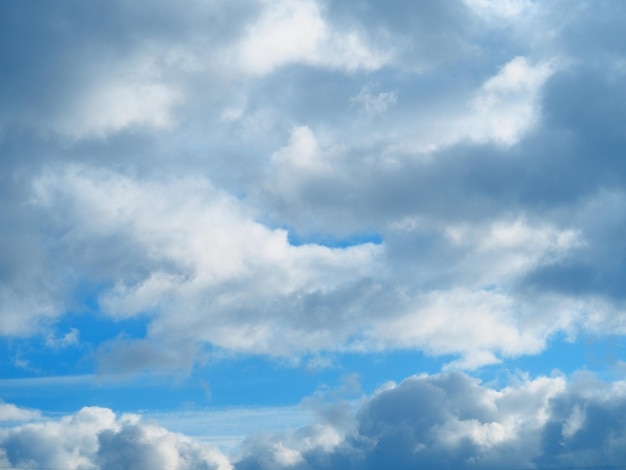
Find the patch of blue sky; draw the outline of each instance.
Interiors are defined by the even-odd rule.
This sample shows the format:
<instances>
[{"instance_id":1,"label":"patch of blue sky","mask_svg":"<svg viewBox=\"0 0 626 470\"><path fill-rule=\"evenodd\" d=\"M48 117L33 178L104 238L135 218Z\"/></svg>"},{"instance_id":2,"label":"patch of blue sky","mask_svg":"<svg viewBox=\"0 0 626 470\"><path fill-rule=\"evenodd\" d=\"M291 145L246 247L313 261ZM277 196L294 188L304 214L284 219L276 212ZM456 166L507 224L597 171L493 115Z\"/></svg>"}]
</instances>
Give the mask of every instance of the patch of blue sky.
<instances>
[{"instance_id":1,"label":"patch of blue sky","mask_svg":"<svg viewBox=\"0 0 626 470\"><path fill-rule=\"evenodd\" d=\"M289 229L288 234L288 239L290 244L296 246L311 244L321 245L331 248L345 248L369 243L379 245L383 243L383 236L373 231L350 234L346 236L340 236L329 234L317 233L301 234Z\"/></svg>"},{"instance_id":2,"label":"patch of blue sky","mask_svg":"<svg viewBox=\"0 0 626 470\"><path fill-rule=\"evenodd\" d=\"M93 370L94 354L99 345L108 340L121 336L133 338L144 337L147 325L145 317L137 317L121 320L115 320L98 314L75 313L63 315L54 326L52 331L28 339L0 338L0 354L4 378L35 377L45 374L49 376L60 375L71 375L88 373Z\"/></svg>"},{"instance_id":3,"label":"patch of blue sky","mask_svg":"<svg viewBox=\"0 0 626 470\"><path fill-rule=\"evenodd\" d=\"M317 391L338 388L346 376L356 375L364 393L369 394L390 380L399 382L408 375L439 372L444 361L440 358L431 358L414 351L397 351L373 354L347 354L331 356L324 367L301 367L264 357L244 357L224 358L203 367L198 367L187 375L147 374L125 376L103 375L74 375L75 370L56 370L54 377L50 372L56 369L50 364L58 360L53 355L48 358L50 365L42 364L41 368L48 376L17 376L0 380L0 396L3 400L27 407L62 412L98 404L118 411L147 410L181 410L197 408L243 407L277 407L294 405ZM79 351L66 355L76 354L75 360L79 361Z\"/></svg>"},{"instance_id":4,"label":"patch of blue sky","mask_svg":"<svg viewBox=\"0 0 626 470\"><path fill-rule=\"evenodd\" d=\"M230 407L206 409L178 410L174 412L168 411L154 411L141 414L144 419L153 421L173 432L180 432L216 446L224 452L232 452L247 437L256 433L284 430L290 428L294 429L315 422L315 414L313 410L300 406L266 407Z\"/></svg>"},{"instance_id":5,"label":"patch of blue sky","mask_svg":"<svg viewBox=\"0 0 626 470\"><path fill-rule=\"evenodd\" d=\"M608 336L600 337L592 335L582 335L572 341L561 335L553 338L548 344L545 350L536 355L529 355L507 358L503 363L485 367L476 371L475 375L488 382L516 372L528 373L531 377L542 376L549 376L555 373L562 373L568 376L582 370L591 372L599 378L610 380L623 376L623 371L620 370L620 361L626 360L626 343L622 337L614 336Z\"/></svg>"}]
</instances>

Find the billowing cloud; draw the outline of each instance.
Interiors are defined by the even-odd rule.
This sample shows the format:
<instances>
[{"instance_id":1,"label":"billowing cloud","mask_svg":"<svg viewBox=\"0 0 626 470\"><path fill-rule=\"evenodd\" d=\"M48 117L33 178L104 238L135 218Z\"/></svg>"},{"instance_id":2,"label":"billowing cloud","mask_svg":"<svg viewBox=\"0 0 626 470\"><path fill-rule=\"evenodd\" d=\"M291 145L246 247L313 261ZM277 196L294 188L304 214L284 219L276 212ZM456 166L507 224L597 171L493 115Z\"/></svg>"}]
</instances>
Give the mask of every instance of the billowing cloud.
<instances>
[{"instance_id":1,"label":"billowing cloud","mask_svg":"<svg viewBox=\"0 0 626 470\"><path fill-rule=\"evenodd\" d=\"M296 2L291 0L282 0L278 2L265 2L263 12L258 21L249 28L239 46L238 55L242 66L246 71L256 74L265 74L284 64L293 63L301 63L343 69L350 71L361 69L374 70L382 67L391 57L391 51L376 50L369 46L357 31L340 31L329 25L323 16L318 3L313 1Z\"/></svg>"},{"instance_id":2,"label":"billowing cloud","mask_svg":"<svg viewBox=\"0 0 626 470\"><path fill-rule=\"evenodd\" d=\"M149 321L146 338L117 338L99 347L100 364L107 370L131 371L142 368L191 367L197 354L208 344L230 351L286 356L326 350L370 351L391 348L419 348L431 354L458 354L464 358L453 365L471 368L500 361L502 357L539 353L553 334L565 331L574 335L582 325L587 304L560 297L538 296L531 300L512 288L540 266L550 266L586 242L575 230L559 230L550 224L534 225L522 219L479 225L443 226L437 230L440 259L422 258L419 275L412 263L423 256L421 249L413 251L403 248L405 238L420 232L407 219L389 232L392 240L334 248L314 243L292 245L285 229L271 228L257 221L254 213L244 202L219 190L202 178L137 181L116 173L74 168L42 174L34 184L32 203L50 227L66 235L54 246L54 258L66 260L63 269L81 273L84 279L111 286L99 289L100 312L118 320L145 315ZM278 171L293 171L291 178L285 176L284 184L297 183L296 172L303 178L324 177L332 170L332 159L320 149L312 132L307 127L294 128L289 144L275 153L271 161ZM596 319L598 329L610 319L609 310ZM48 218L63 206L64 219ZM113 239L118 251L113 253L108 246ZM404 272L394 283L393 271ZM547 317L540 314L547 308L553 313ZM394 251L403 249L402 260ZM429 283L437 288L424 289Z\"/></svg>"},{"instance_id":3,"label":"billowing cloud","mask_svg":"<svg viewBox=\"0 0 626 470\"><path fill-rule=\"evenodd\" d=\"M32 410L20 408L13 404L9 403L0 403L0 421L26 421L30 420L35 419L41 415L37 410Z\"/></svg>"},{"instance_id":4,"label":"billowing cloud","mask_svg":"<svg viewBox=\"0 0 626 470\"><path fill-rule=\"evenodd\" d=\"M416 376L408 378L399 384L388 384L367 400L358 410L354 430L338 434L333 426L318 424L289 433L260 436L249 440L243 448L244 456L234 467L238 469L290 468L299 469L379 468L391 465L400 470L419 467L472 469L523 468L617 465L623 460L622 438L624 425L619 416L624 406L622 382L609 385L583 373L568 383L562 376L523 378L500 389L490 388L463 374L454 373L432 376Z\"/></svg>"},{"instance_id":5,"label":"billowing cloud","mask_svg":"<svg viewBox=\"0 0 626 470\"><path fill-rule=\"evenodd\" d=\"M140 422L138 417L130 415L116 416L110 409L92 407L82 409L73 415L69 415L56 420L48 420L0 429L0 461L5 466L27 468L57 467L72 469L88 468L109 469L117 468L196 469L230 470L232 467L225 456L218 451L181 435L172 433L158 426Z\"/></svg>"},{"instance_id":6,"label":"billowing cloud","mask_svg":"<svg viewBox=\"0 0 626 470\"><path fill-rule=\"evenodd\" d=\"M337 320L350 315L364 301L355 299L352 292L361 290L365 296L373 288L371 279L377 269L381 248L370 243L344 248L333 248L312 244L297 246L289 244L286 230L269 228L255 221L238 200L214 188L203 179L190 179L139 183L129 178L112 173L104 174L77 169L43 176L36 183L36 202L45 211L55 212L57 207L65 207L66 217L58 222L58 229L67 233L58 256L73 252L73 269L81 269L89 279L105 278L116 283L100 295L101 310L116 319L145 314L155 317L148 333L167 342L183 343L204 341L226 349L285 354L295 349L301 351L333 345L337 337L355 332L346 317L343 330ZM122 241L123 251L118 253L121 265L113 261L106 248L111 239ZM342 304L345 313L337 318L327 307L329 299ZM131 351L148 351L136 344Z\"/></svg>"},{"instance_id":7,"label":"billowing cloud","mask_svg":"<svg viewBox=\"0 0 626 470\"><path fill-rule=\"evenodd\" d=\"M411 376L399 383L389 383L351 407L347 401L311 399L308 406L318 406L318 422L292 429L251 435L229 457L208 445L184 435L171 432L155 423L146 422L135 415L117 415L107 408L90 407L60 418L38 418L34 421L0 428L0 461L3 465L26 467L99 468L214 469L360 469L379 468L393 462L394 468L405 469L420 467L474 469L566 467L619 465L624 459L624 382L605 383L586 372L578 372L569 380L558 374L547 377L510 376L507 384L496 387L460 373Z\"/></svg>"}]
</instances>

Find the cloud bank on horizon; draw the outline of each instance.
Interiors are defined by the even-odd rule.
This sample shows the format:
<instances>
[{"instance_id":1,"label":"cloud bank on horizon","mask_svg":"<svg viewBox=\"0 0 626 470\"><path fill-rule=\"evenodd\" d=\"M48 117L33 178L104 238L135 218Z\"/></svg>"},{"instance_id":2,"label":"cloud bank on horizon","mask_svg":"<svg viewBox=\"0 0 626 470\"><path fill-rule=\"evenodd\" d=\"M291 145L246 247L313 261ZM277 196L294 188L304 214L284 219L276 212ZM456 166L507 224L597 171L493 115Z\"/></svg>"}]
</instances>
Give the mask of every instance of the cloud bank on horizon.
<instances>
[{"instance_id":1,"label":"cloud bank on horizon","mask_svg":"<svg viewBox=\"0 0 626 470\"><path fill-rule=\"evenodd\" d=\"M107 469L130 468L242 470L279 469L376 469L391 466L398 469L429 468L488 469L515 468L613 468L626 458L624 413L626 409L625 383L605 384L589 373L579 373L568 383L563 376L541 377L534 380L518 376L515 383L499 390L486 387L466 374L455 372L436 375L411 376L399 384L389 383L361 402L359 409L353 412L348 403L340 401L327 402L320 395L314 399L318 417L316 423L287 431L259 433L247 439L235 455L228 457L210 445L173 432L132 414L115 415L109 408L87 407L71 415L45 420L30 416L30 410L11 410L7 415L14 426L0 428L0 465L10 468L43 468ZM0 406L0 420L6 410Z\"/></svg>"},{"instance_id":2,"label":"cloud bank on horizon","mask_svg":"<svg viewBox=\"0 0 626 470\"><path fill-rule=\"evenodd\" d=\"M0 335L4 344L19 344L10 366L37 376L60 374L19 356L35 342L51 352L74 348L93 373L132 374L148 371L191 373L215 356L271 357L298 367L310 356L412 350L444 359L449 373L415 376L363 398L359 410L288 433L249 437L236 459L183 435L103 407L90 407L58 419L42 418L42 412L6 403L0 405L0 462L5 465L93 468L380 468L393 457L393 468L485 468L590 465L625 463L622 421L624 383L617 378L595 383L589 376L525 378L500 390L480 383L467 372L545 351L552 341L621 338L626 332L624 306L626 218L625 152L626 4L608 0L454 0L450 1L218 0L155 1L149 6L124 0L86 4L73 0L27 3L8 0L0 8ZM113 334L87 345L88 327L62 326L75 317L113 324ZM143 331L130 334L123 325L140 321Z\"/></svg>"}]
</instances>

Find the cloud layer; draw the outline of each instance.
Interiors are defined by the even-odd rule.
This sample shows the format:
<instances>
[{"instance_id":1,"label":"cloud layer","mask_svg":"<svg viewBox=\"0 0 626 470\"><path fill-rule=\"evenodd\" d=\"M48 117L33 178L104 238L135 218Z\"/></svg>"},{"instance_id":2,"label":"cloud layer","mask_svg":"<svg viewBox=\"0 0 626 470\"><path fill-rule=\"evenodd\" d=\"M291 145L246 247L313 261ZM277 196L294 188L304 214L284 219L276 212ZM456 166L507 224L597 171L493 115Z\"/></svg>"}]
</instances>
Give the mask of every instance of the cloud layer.
<instances>
[{"instance_id":1,"label":"cloud layer","mask_svg":"<svg viewBox=\"0 0 626 470\"><path fill-rule=\"evenodd\" d=\"M85 408L74 414L54 419L43 419L25 411L10 418L27 422L0 428L0 464L23 468L56 467L72 469L90 468L219 469L367 469L390 465L400 469L417 467L475 469L601 466L620 465L624 458L624 382L605 383L588 373L578 373L569 381L559 375L532 379L523 376L511 377L507 385L495 389L461 373L412 376L397 384L389 383L369 397L363 397L356 408L347 402L323 396L312 397L308 402L319 414L319 421L297 429L249 436L235 455L228 457L208 445L142 420L136 415L115 415L110 409L95 407Z\"/></svg>"},{"instance_id":2,"label":"cloud layer","mask_svg":"<svg viewBox=\"0 0 626 470\"><path fill-rule=\"evenodd\" d=\"M568 383L563 377L520 378L517 382L496 391L463 374L453 373L441 375L409 377L399 384L389 384L364 402L354 417L354 428L343 433L330 425L318 424L286 434L253 438L246 445L244 452L248 454L235 465L237 469L287 468L296 469L380 468L390 465L400 469L421 467L475 469L568 467L617 465L623 462L623 423L619 416L624 406L622 382L606 385L589 375L581 374Z\"/></svg>"},{"instance_id":3,"label":"cloud layer","mask_svg":"<svg viewBox=\"0 0 626 470\"><path fill-rule=\"evenodd\" d=\"M115 319L144 318L148 326L145 338L113 338L97 353L103 365L110 368L191 367L198 354L207 349L293 357L311 352L407 348L458 356L457 367L475 367L513 356L539 353L552 337L623 333L623 188L622 75L621 42L610 42L599 32L619 29L619 7L610 2L578 3L563 16L561 2L489 1L358 3L349 8L339 2L189 2L182 6L159 1L149 12L121 0L90 10L69 0L33 11L9 1L2 16L4 44L20 44L19 53L5 46L1 55L2 79L0 209L3 220L0 281L0 334L11 337L48 336L67 311L88 311L81 298L95 298L97 313ZM136 357L122 367L116 357Z\"/></svg>"}]
</instances>

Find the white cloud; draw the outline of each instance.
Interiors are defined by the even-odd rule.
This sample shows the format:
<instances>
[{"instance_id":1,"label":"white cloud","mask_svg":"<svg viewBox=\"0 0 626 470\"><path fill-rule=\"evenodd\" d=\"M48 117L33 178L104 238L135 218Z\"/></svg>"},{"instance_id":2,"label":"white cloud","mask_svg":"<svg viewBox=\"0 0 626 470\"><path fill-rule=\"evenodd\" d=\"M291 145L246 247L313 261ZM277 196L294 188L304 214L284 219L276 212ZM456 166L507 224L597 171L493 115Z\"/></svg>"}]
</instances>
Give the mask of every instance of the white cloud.
<instances>
[{"instance_id":1,"label":"white cloud","mask_svg":"<svg viewBox=\"0 0 626 470\"><path fill-rule=\"evenodd\" d=\"M313 0L298 1L290 0L281 0L270 2L264 2L264 11L256 23L249 28L247 34L239 45L237 53L242 67L250 73L262 75L270 73L276 68L289 63L299 63L350 71L361 69L374 70L382 67L390 58L389 52L383 52L369 46L357 32L341 32L335 29L326 21L318 4Z\"/></svg>"},{"instance_id":2,"label":"white cloud","mask_svg":"<svg viewBox=\"0 0 626 470\"><path fill-rule=\"evenodd\" d=\"M375 94L372 91L372 86L367 86L362 88L358 94L350 98L350 103L361 107L366 116L371 117L384 113L391 107L397 103L397 93L393 91L382 92Z\"/></svg>"},{"instance_id":3,"label":"white cloud","mask_svg":"<svg viewBox=\"0 0 626 470\"><path fill-rule=\"evenodd\" d=\"M502 67L499 73L485 82L474 99L472 105L473 111L466 122L468 137L478 141L494 141L509 145L517 143L524 134L536 124L539 118L539 93L543 84L553 72L553 67L548 63L531 64L525 57L516 57Z\"/></svg>"},{"instance_id":4,"label":"white cloud","mask_svg":"<svg viewBox=\"0 0 626 470\"><path fill-rule=\"evenodd\" d=\"M491 285L501 285L528 272L539 265L552 263L564 257L573 250L585 245L580 231L568 229L560 229L547 223L533 224L523 218L512 220L493 221L486 227L480 224L473 225L467 224L445 227L444 233L454 245L468 247L470 251L458 265L458 270L466 278L465 285L477 287Z\"/></svg>"},{"instance_id":5,"label":"white cloud","mask_svg":"<svg viewBox=\"0 0 626 470\"><path fill-rule=\"evenodd\" d=\"M453 365L463 368L474 368L501 361L493 354L497 352L507 355L532 354L541 351L545 343L546 330L540 329L534 331L521 324L514 298L497 291L454 289L450 291L431 292L424 294L422 300L413 311L378 324L374 334L377 339L384 342L386 347L393 345L397 347L413 347L418 346L433 354L462 354L463 360ZM551 322L543 327L551 328Z\"/></svg>"},{"instance_id":6,"label":"white cloud","mask_svg":"<svg viewBox=\"0 0 626 470\"><path fill-rule=\"evenodd\" d=\"M524 15L528 15L534 12L537 8L534 0L464 0L466 4L479 14L489 19L495 20L512 19Z\"/></svg>"},{"instance_id":7,"label":"white cloud","mask_svg":"<svg viewBox=\"0 0 626 470\"><path fill-rule=\"evenodd\" d=\"M516 56L500 67L496 74L485 79L473 89L458 93L465 88L460 86L452 103L443 95L431 105L428 111L417 109L411 114L411 119L396 124L396 128L390 130L395 138L389 142L386 153L390 155L407 153L424 157L430 157L453 146L469 142L476 144L494 143L504 147L510 147L519 143L532 131L540 125L542 117L542 89L549 79L559 68L560 64L558 60L554 59L535 62L523 56Z\"/></svg>"},{"instance_id":8,"label":"white cloud","mask_svg":"<svg viewBox=\"0 0 626 470\"><path fill-rule=\"evenodd\" d=\"M72 78L77 82L73 90L67 94L62 111L56 112L49 116L45 114L35 119L44 130L50 129L71 139L82 141L94 139L103 139L120 132L132 129L138 130L159 131L170 130L176 125L175 108L184 101L184 94L179 76L183 75L191 76L199 71L200 65L196 66L189 65L194 59L192 50L186 53L180 52L176 46L169 45L159 48L152 46L138 46L130 50L123 56L114 61L105 55L91 58L88 63L81 64L82 72L75 72L81 76ZM180 57L181 53L190 57Z\"/></svg>"},{"instance_id":9,"label":"white cloud","mask_svg":"<svg viewBox=\"0 0 626 470\"><path fill-rule=\"evenodd\" d=\"M557 59L578 54L560 42L574 41L562 31L532 31L522 45L501 25L521 22L536 10L537 1L489 1L397 3L397 9L367 1L355 8L333 3L285 0L255 4L190 2L175 10L159 5L149 12L113 1L102 26L83 22L68 11L43 35L51 40L26 66L22 79L12 75L5 85L33 81L32 94L16 95L11 112L16 129L3 137L1 214L11 216L1 243L0 333L11 337L37 334L79 303L76 290L85 285L97 290L103 312L119 319L145 313L149 321L147 338L118 337L98 349L101 353L115 347L158 368L190 363L204 344L249 353L290 355L310 351L405 347L461 356L450 367L475 367L520 354L538 353L553 334L565 331L572 340L579 331L624 332L619 283L623 265L614 249L623 237L621 170L615 159L621 144L619 130L610 135L611 123L589 125L612 111L619 88L582 59L566 70ZM335 248L315 244L290 245L287 231L278 227L290 227L300 235L345 240L373 232L384 243ZM585 114L566 111L581 96L607 107ZM77 342L79 334L58 337L42 331L52 349ZM274 72L287 64L306 65L288 71L288 88ZM50 81L40 71L67 56L66 67L54 67ZM80 52L63 39L73 23ZM468 17L466 5L490 21ZM547 35L564 33L553 41L537 46ZM544 19L559 16L543 6ZM37 197L29 201L33 179ZM354 119L359 110L371 119Z\"/></svg>"},{"instance_id":10,"label":"white cloud","mask_svg":"<svg viewBox=\"0 0 626 470\"><path fill-rule=\"evenodd\" d=\"M299 126L292 129L290 136L289 143L284 147L280 149L271 156L271 162L275 167L287 166L302 171L308 174L323 172L327 173L331 171L329 164L323 157L320 152L316 137L310 128L306 126Z\"/></svg>"},{"instance_id":11,"label":"white cloud","mask_svg":"<svg viewBox=\"0 0 626 470\"><path fill-rule=\"evenodd\" d=\"M619 462L623 454L623 424L620 420L624 406L624 382L604 383L588 373L576 373L569 381L559 374L547 377L512 376L504 386L487 385L463 373L411 376L397 384L387 384L372 395L361 400L356 409L348 412L354 417L350 427L329 421L299 426L296 420L291 422L293 428L253 434L229 457L207 444L190 437L144 421L135 415L117 415L107 408L90 407L60 418L44 418L34 414L35 422L0 427L0 463L6 466L80 468L134 468L177 469L209 468L218 470L295 468L300 469L352 469L376 467L382 462L394 461L395 468L404 469L445 464L455 468L488 470L510 466L524 468L548 464L563 466L581 465L596 466ZM194 419L206 418L211 415L194 415ZM226 410L226 416L246 416L235 414ZM262 412L263 420L268 418L267 412Z\"/></svg>"},{"instance_id":12,"label":"white cloud","mask_svg":"<svg viewBox=\"0 0 626 470\"><path fill-rule=\"evenodd\" d=\"M46 291L47 280L37 279L30 285L25 286L32 287L37 290L24 292L23 285L19 287L7 286L0 286L0 334L7 336L29 336L39 331L42 320L55 317L62 312L62 303L50 293Z\"/></svg>"},{"instance_id":13,"label":"white cloud","mask_svg":"<svg viewBox=\"0 0 626 470\"><path fill-rule=\"evenodd\" d=\"M66 217L58 228L73 227L58 250L72 250L76 265L87 276L104 276L115 282L99 296L103 311L117 319L146 313L150 319L147 338L117 338L99 348L100 364L107 370L128 372L143 368L191 368L205 344L232 351L289 356L326 350L373 350L392 348L417 348L434 355L451 354L460 356L447 367L469 369L499 362L507 357L540 353L551 336L565 331L571 339L582 329L604 330L615 309L593 297L578 299L559 294L538 294L528 298L515 284L538 268L558 262L584 246L587 241L580 231L520 216L485 222L447 225L425 219L416 224L398 224L390 233L390 240L381 245L366 243L341 249L312 244L290 245L286 231L258 223L247 204L213 187L203 178L138 181L116 173L74 167L43 175L36 183L36 203L46 210L65 206ZM334 171L333 153L321 148L310 127L294 127L289 143L271 156L275 190L296 192L301 182L326 177ZM414 238L425 225L440 235L440 256L427 258L419 249L404 249L401 259L395 259L390 252L402 246L402 237ZM124 269L82 257L83 247L105 251L110 238L123 242ZM391 284L389 274L395 270L404 281ZM415 263L419 260L419 272L415 275Z\"/></svg>"},{"instance_id":14,"label":"white cloud","mask_svg":"<svg viewBox=\"0 0 626 470\"><path fill-rule=\"evenodd\" d=\"M39 418L41 415L38 410L32 410L20 408L13 404L0 402L0 422L7 421L28 421Z\"/></svg>"},{"instance_id":15,"label":"white cloud","mask_svg":"<svg viewBox=\"0 0 626 470\"><path fill-rule=\"evenodd\" d=\"M172 108L179 98L178 92L165 85L157 83L125 82L105 83L92 90L70 109L66 118L62 118L53 125L62 132L75 138L103 137L130 127L148 127L156 129L166 129L172 127L174 120L172 113Z\"/></svg>"},{"instance_id":16,"label":"white cloud","mask_svg":"<svg viewBox=\"0 0 626 470\"><path fill-rule=\"evenodd\" d=\"M31 468L45 467L74 469L91 468L111 469L116 468L150 468L167 470L201 468L208 468L216 470L229 470L233 468L224 455L210 446L196 442L185 436L172 433L158 426L141 423L137 416L127 415L117 416L107 408L90 407L56 420L51 419L0 429L0 461L9 467Z\"/></svg>"},{"instance_id":17,"label":"white cloud","mask_svg":"<svg viewBox=\"0 0 626 470\"><path fill-rule=\"evenodd\" d=\"M152 313L155 318L150 333L164 338L175 337L207 342L230 349L284 354L296 350L316 349L334 344L336 337L353 331L347 323L345 331L333 331L325 312L325 297L344 296L343 291L374 275L381 249L371 244L335 249L313 244L293 247L288 241L286 231L267 227L255 221L237 200L213 188L202 178L141 183L120 175L74 169L42 177L37 184L38 203L47 208L68 203L68 222L77 227L67 239L78 262L82 245L97 243L104 251L107 238L113 236L127 239L131 250L125 254L132 267L129 271L110 273L117 282L112 289L103 293L101 303L106 312L116 317L132 316L144 312ZM312 309L317 309L316 302L320 302L319 320L308 326ZM308 148L307 133L303 131L304 143L297 141ZM98 266L88 265L83 269L98 270ZM147 273L139 277L129 274L142 271ZM347 302L355 301L347 294Z\"/></svg>"},{"instance_id":18,"label":"white cloud","mask_svg":"<svg viewBox=\"0 0 626 470\"><path fill-rule=\"evenodd\" d=\"M386 462L393 462L394 468L407 469L420 467L437 468L443 466L462 469L530 468L534 466L602 465L620 461L623 451L619 446L624 425L613 414L625 406L622 394L616 390L624 383L607 384L595 381L596 390L586 393L584 381L576 378L568 382L561 376L530 378L521 376L498 390L462 374L410 376L399 384L388 385L363 402L357 413L357 426L329 447L310 439L314 432L311 426L299 430L263 436L247 442L236 468L247 469L291 468L304 469L340 469L378 468ZM279 457L286 449L293 458L283 463ZM575 429L569 426L573 415L577 416ZM564 426L569 430L567 436L560 431ZM331 431L317 428L317 432L323 434Z\"/></svg>"}]
</instances>

